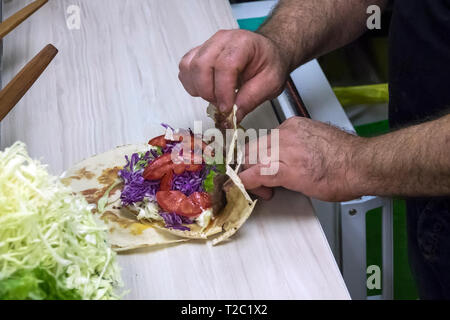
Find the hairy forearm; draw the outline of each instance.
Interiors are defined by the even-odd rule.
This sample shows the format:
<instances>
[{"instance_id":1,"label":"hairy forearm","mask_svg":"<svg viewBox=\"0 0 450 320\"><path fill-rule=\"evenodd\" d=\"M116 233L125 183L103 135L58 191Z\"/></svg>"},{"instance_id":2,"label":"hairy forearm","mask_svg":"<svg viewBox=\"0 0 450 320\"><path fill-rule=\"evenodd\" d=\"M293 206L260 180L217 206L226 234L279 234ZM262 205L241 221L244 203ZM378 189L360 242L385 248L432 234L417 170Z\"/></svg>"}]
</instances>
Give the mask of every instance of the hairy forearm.
<instances>
[{"instance_id":1,"label":"hairy forearm","mask_svg":"<svg viewBox=\"0 0 450 320\"><path fill-rule=\"evenodd\" d=\"M366 30L367 9L369 5L375 4L384 8L387 0L281 0L270 16L257 32L274 41L285 55L291 70L312 59L342 46L354 40Z\"/></svg>"},{"instance_id":2,"label":"hairy forearm","mask_svg":"<svg viewBox=\"0 0 450 320\"><path fill-rule=\"evenodd\" d=\"M359 190L360 195L399 196L413 197L424 196L450 196L450 114L440 119L397 131L383 136L364 140L360 142L360 146L356 148L351 160L351 169L354 174L353 187Z\"/></svg>"}]
</instances>

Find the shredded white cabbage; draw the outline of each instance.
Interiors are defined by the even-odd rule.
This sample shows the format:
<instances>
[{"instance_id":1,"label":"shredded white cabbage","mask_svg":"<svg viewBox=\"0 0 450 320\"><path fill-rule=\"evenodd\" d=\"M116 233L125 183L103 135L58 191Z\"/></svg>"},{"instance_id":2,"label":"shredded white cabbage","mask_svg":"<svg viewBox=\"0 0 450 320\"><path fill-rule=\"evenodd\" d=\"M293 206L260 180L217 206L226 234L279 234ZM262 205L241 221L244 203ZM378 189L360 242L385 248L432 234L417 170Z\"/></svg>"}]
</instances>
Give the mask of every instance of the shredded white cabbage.
<instances>
[{"instance_id":1,"label":"shredded white cabbage","mask_svg":"<svg viewBox=\"0 0 450 320\"><path fill-rule=\"evenodd\" d=\"M163 219L159 214L159 206L154 202L146 200L144 200L144 202L139 205L135 205L131 207L133 209L138 211L139 213L137 217L138 220L146 219L149 220L159 221L163 221Z\"/></svg>"},{"instance_id":2,"label":"shredded white cabbage","mask_svg":"<svg viewBox=\"0 0 450 320\"><path fill-rule=\"evenodd\" d=\"M44 165L30 158L23 143L18 142L0 154L0 285L19 272L30 271L36 268L42 268L56 279L57 287L66 290L74 290L83 299L113 299L119 297L115 291L122 283L115 253L111 249L107 242L105 226L90 212L91 208L83 197L75 195L55 177L49 175ZM32 291L29 296L34 297Z\"/></svg>"},{"instance_id":3,"label":"shredded white cabbage","mask_svg":"<svg viewBox=\"0 0 450 320\"><path fill-rule=\"evenodd\" d=\"M202 229L203 230L208 226L210 222L213 217L213 212L212 208L210 208L208 209L203 211L195 220L195 221Z\"/></svg>"}]
</instances>

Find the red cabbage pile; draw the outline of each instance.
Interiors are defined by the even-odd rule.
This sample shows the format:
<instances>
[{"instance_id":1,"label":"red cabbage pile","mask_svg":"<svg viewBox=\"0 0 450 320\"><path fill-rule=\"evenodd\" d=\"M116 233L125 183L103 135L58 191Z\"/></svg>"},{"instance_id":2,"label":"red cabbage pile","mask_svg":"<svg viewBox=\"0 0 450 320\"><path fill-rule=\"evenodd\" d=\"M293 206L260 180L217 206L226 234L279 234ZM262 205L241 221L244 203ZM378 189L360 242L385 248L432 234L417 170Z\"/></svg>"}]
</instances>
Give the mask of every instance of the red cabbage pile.
<instances>
[{"instance_id":1,"label":"red cabbage pile","mask_svg":"<svg viewBox=\"0 0 450 320\"><path fill-rule=\"evenodd\" d=\"M143 179L143 172L148 163L155 158L153 154L150 151L145 154L140 154L136 153L132 155L130 160L126 155L127 164L118 174L124 182L124 187L121 194L122 205L127 206L143 201L145 197L151 200L156 200L156 192L158 191L160 183L159 181L151 181Z\"/></svg>"},{"instance_id":2,"label":"red cabbage pile","mask_svg":"<svg viewBox=\"0 0 450 320\"><path fill-rule=\"evenodd\" d=\"M163 154L171 153L174 147L180 143L178 142L167 142L166 147L162 149ZM181 152L180 152L181 154L183 153Z\"/></svg>"},{"instance_id":3,"label":"red cabbage pile","mask_svg":"<svg viewBox=\"0 0 450 320\"><path fill-rule=\"evenodd\" d=\"M145 169L150 163L163 154L171 153L173 148L181 142L167 142L166 148L162 148L153 149L145 153L134 153L130 158L126 156L127 165L118 173L124 182L124 186L121 196L122 206L134 205L147 199L150 201L156 201L156 194L159 190L160 186L160 181L151 181L143 179L143 173ZM196 192L206 192L205 188L211 189L213 186L213 180L215 173L220 172L215 166L207 165L203 165L202 169L196 172L185 172L179 175L174 175L172 182L172 190L177 190L188 196ZM170 228L180 230L190 230L185 224L192 224L194 221L175 213L159 212L160 216L164 219L166 228ZM161 124L165 128L172 128L165 124ZM208 182L206 186L204 182Z\"/></svg>"},{"instance_id":4,"label":"red cabbage pile","mask_svg":"<svg viewBox=\"0 0 450 320\"><path fill-rule=\"evenodd\" d=\"M180 175L175 175L172 184L172 189L180 191L189 197L192 193L199 192L203 192L205 191L203 187L203 182L205 178L208 174L210 169L209 170L207 166L203 166L202 170L195 172L190 172L186 171Z\"/></svg>"},{"instance_id":5,"label":"red cabbage pile","mask_svg":"<svg viewBox=\"0 0 450 320\"><path fill-rule=\"evenodd\" d=\"M145 167L160 155L156 150L151 150L144 154L134 153L131 157L125 156L127 163L124 167L118 174L122 179L124 183L124 187L121 194L122 206L128 206L141 202L146 198L151 201L156 201L156 195L160 186L160 181L151 181L143 179L143 174ZM179 190L188 195L197 191L203 190L202 186L203 176L207 170L203 169L197 172L186 172L181 175L176 175L172 183L174 190ZM170 228L185 231L190 231L189 227L182 224L192 224L194 221L175 213L171 213L159 212L160 216L164 219L166 228ZM171 149L176 145L168 143L167 152L171 152Z\"/></svg>"},{"instance_id":6,"label":"red cabbage pile","mask_svg":"<svg viewBox=\"0 0 450 320\"><path fill-rule=\"evenodd\" d=\"M184 231L190 231L189 227L182 225L185 224L193 224L194 222L190 219L186 217L179 215L175 213L166 213L164 212L159 215L164 219L166 228L170 228L179 230Z\"/></svg>"}]
</instances>

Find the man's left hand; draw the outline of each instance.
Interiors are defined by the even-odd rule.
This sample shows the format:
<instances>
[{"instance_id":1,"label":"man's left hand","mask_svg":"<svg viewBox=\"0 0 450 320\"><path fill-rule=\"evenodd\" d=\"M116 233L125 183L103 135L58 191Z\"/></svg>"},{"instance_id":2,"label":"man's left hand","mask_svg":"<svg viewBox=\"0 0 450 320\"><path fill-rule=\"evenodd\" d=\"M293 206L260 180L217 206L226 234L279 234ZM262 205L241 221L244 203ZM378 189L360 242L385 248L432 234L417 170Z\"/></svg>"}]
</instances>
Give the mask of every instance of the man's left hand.
<instances>
[{"instance_id":1,"label":"man's left hand","mask_svg":"<svg viewBox=\"0 0 450 320\"><path fill-rule=\"evenodd\" d=\"M362 139L326 124L308 119L296 117L287 120L279 128L279 158L274 166L279 168L274 175L261 175L261 169L271 167L274 163L248 165L248 152L258 149L258 141L252 141L247 147L245 170L240 174L244 186L253 193L264 199L270 199L273 193L269 188L281 186L291 190L297 191L314 198L326 201L345 201L357 198L362 195L356 193L358 183L358 176L353 172L352 159ZM275 146L268 143L268 150L266 154L270 155ZM267 138L270 143L271 138Z\"/></svg>"}]
</instances>

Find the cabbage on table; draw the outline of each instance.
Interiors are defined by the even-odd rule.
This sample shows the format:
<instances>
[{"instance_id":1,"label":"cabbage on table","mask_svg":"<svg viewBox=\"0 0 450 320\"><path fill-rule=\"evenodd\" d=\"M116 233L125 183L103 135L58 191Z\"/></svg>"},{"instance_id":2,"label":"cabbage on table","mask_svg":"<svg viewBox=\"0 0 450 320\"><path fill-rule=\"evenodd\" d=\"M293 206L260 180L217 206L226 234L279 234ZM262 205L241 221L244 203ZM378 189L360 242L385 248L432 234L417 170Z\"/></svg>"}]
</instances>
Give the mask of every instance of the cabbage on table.
<instances>
[{"instance_id":1,"label":"cabbage on table","mask_svg":"<svg viewBox=\"0 0 450 320\"><path fill-rule=\"evenodd\" d=\"M116 290L122 284L115 254L107 243L105 226L95 218L88 203L80 196L76 196L55 177L48 174L46 167L29 157L24 144L19 142L0 153L0 299L113 299L118 298Z\"/></svg>"}]
</instances>

